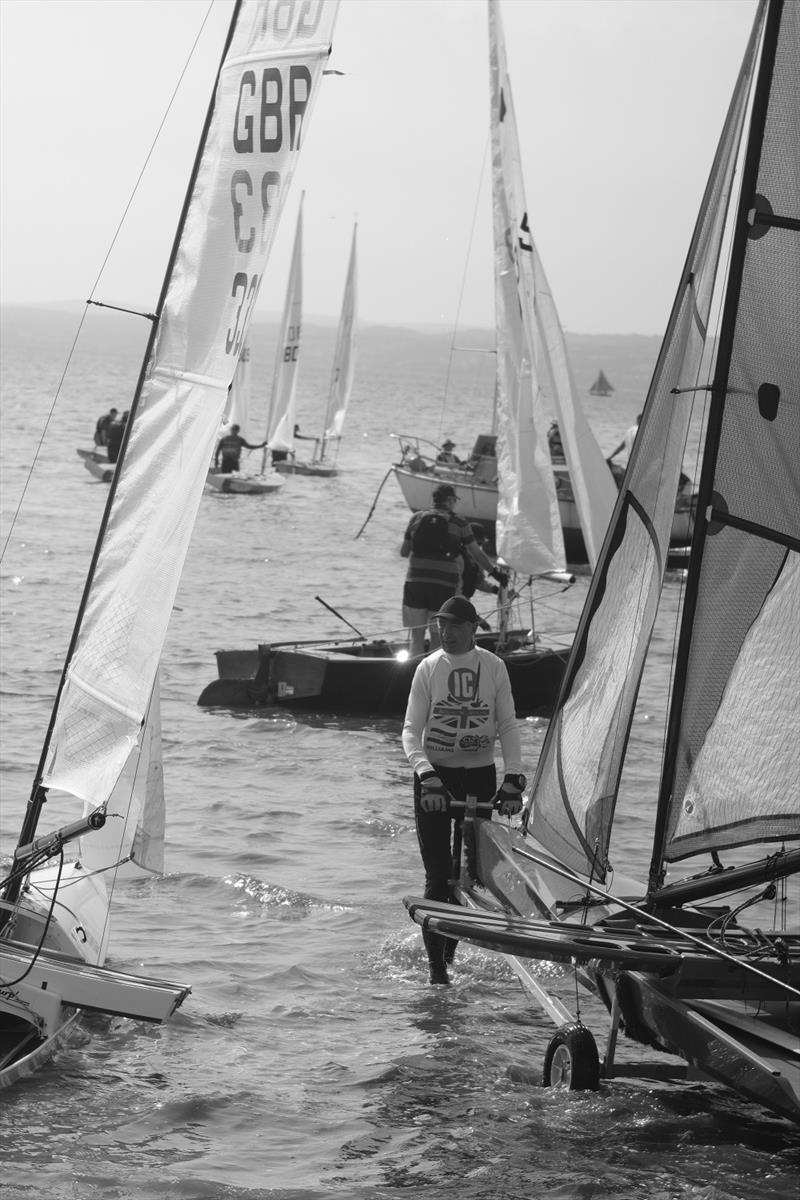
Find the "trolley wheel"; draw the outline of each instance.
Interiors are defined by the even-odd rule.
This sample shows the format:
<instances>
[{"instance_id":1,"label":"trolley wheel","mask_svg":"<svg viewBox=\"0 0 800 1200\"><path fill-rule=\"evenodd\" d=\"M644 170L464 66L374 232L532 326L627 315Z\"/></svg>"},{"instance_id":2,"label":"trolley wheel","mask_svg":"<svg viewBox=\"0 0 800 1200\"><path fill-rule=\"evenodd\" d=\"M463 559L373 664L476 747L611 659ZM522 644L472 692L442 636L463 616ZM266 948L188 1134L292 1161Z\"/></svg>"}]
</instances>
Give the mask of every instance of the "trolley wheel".
<instances>
[{"instance_id":1,"label":"trolley wheel","mask_svg":"<svg viewBox=\"0 0 800 1200\"><path fill-rule=\"evenodd\" d=\"M596 1042L590 1031L581 1024L562 1025L550 1041L544 1060L543 1079L544 1086L562 1087L571 1090L597 1090L599 1086L600 1071L599 1058Z\"/></svg>"}]
</instances>

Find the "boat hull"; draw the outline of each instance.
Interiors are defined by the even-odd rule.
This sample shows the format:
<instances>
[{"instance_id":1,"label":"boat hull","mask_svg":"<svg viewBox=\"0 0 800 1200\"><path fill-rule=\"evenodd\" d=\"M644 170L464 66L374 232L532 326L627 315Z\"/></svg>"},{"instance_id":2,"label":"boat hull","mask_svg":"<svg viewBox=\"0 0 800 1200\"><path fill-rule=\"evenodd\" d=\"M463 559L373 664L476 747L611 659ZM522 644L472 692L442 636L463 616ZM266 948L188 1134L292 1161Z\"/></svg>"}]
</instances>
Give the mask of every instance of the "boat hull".
<instances>
[{"instance_id":1,"label":"boat hull","mask_svg":"<svg viewBox=\"0 0 800 1200\"><path fill-rule=\"evenodd\" d=\"M758 959L759 975L749 970L745 953L736 961L737 931L732 929L726 945L732 953L727 958L658 926L650 933L646 920L614 918L615 906L600 898L584 910L581 890L560 864L533 841L496 822L477 822L473 836L465 834L474 876L483 886L473 908L492 906L488 919L456 905L431 908L430 901L406 901L416 922L501 952L515 958L576 963L579 978L598 993L628 1039L685 1060L690 1068L780 1115L800 1123L800 1003L784 987L800 988L800 953L797 936L782 935L780 956ZM676 916L684 930L699 939L719 909L685 909ZM636 904L643 891L635 882L615 875L613 895L627 904ZM604 1065L606 1078L614 1075L613 1048ZM474 891L469 878L460 895L468 904ZM747 949L747 936L741 930L741 945Z\"/></svg>"},{"instance_id":2,"label":"boat hull","mask_svg":"<svg viewBox=\"0 0 800 1200\"><path fill-rule=\"evenodd\" d=\"M335 477L338 473L338 467L322 462L301 462L287 460L283 462L274 463L274 469L282 474L291 474L325 478Z\"/></svg>"},{"instance_id":3,"label":"boat hull","mask_svg":"<svg viewBox=\"0 0 800 1200\"><path fill-rule=\"evenodd\" d=\"M368 643L346 643L325 647L282 647L263 645L256 651L221 651L217 653L219 678L206 687L197 701L202 707L255 708L267 706L358 714L402 715L406 709L411 683L419 659L408 658L403 645L376 641ZM517 715L547 715L554 705L566 663L567 651L519 647L500 655L508 669Z\"/></svg>"},{"instance_id":4,"label":"boat hull","mask_svg":"<svg viewBox=\"0 0 800 1200\"><path fill-rule=\"evenodd\" d=\"M86 468L93 477L104 483L110 483L113 477L115 469L115 464L110 463L106 454L93 450L78 448L77 452Z\"/></svg>"},{"instance_id":5,"label":"boat hull","mask_svg":"<svg viewBox=\"0 0 800 1200\"><path fill-rule=\"evenodd\" d=\"M407 505L414 512L433 507L432 492L438 484L446 481L454 487L459 501L457 513L470 520L493 527L497 519L497 483L480 483L461 468L438 467L415 471L409 465L394 464L393 469ZM558 502L567 561L572 564L586 564L588 558L577 509L565 470L554 470ZM692 496L682 494L677 498L671 533L671 567L683 566L692 534L694 505Z\"/></svg>"},{"instance_id":6,"label":"boat hull","mask_svg":"<svg viewBox=\"0 0 800 1200\"><path fill-rule=\"evenodd\" d=\"M285 482L282 478L273 474L259 475L247 475L236 472L232 473L224 473L212 470L207 474L206 485L206 490L223 494L238 494L255 495L272 493L280 489Z\"/></svg>"}]
</instances>

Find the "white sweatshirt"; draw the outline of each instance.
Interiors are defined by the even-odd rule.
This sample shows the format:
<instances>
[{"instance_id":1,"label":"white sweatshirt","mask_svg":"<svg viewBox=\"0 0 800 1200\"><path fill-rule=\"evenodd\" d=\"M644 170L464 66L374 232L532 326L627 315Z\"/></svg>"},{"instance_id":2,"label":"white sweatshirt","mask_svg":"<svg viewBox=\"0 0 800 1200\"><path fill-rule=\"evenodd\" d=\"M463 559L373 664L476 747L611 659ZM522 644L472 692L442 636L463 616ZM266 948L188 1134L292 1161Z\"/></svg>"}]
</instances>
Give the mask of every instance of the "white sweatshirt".
<instances>
[{"instance_id":1,"label":"white sweatshirt","mask_svg":"<svg viewBox=\"0 0 800 1200\"><path fill-rule=\"evenodd\" d=\"M448 655L442 648L424 658L417 668L412 682L402 735L403 748L414 770L420 773L440 767L481 767L493 764L495 741L499 736L506 773L522 773L520 736L507 668L502 660L488 650L475 647L464 655Z\"/></svg>"}]
</instances>

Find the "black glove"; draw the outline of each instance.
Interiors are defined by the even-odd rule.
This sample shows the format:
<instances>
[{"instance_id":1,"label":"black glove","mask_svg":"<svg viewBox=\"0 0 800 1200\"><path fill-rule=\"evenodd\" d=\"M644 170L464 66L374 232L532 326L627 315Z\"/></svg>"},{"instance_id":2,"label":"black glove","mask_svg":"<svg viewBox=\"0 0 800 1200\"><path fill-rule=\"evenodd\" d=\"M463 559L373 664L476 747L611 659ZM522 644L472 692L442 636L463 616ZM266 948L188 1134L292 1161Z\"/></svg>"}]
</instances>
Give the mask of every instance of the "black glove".
<instances>
[{"instance_id":1,"label":"black glove","mask_svg":"<svg viewBox=\"0 0 800 1200\"><path fill-rule=\"evenodd\" d=\"M509 573L501 568L495 567L489 573L500 585L503 589L508 586L509 578Z\"/></svg>"},{"instance_id":2,"label":"black glove","mask_svg":"<svg viewBox=\"0 0 800 1200\"><path fill-rule=\"evenodd\" d=\"M420 806L423 812L429 813L436 812L447 812L450 796L441 780L434 771L429 771L420 775L421 792L420 797Z\"/></svg>"},{"instance_id":3,"label":"black glove","mask_svg":"<svg viewBox=\"0 0 800 1200\"><path fill-rule=\"evenodd\" d=\"M526 785L526 779L524 775L507 773L494 799L494 805L501 816L513 816L520 812L522 805L522 794Z\"/></svg>"}]
</instances>

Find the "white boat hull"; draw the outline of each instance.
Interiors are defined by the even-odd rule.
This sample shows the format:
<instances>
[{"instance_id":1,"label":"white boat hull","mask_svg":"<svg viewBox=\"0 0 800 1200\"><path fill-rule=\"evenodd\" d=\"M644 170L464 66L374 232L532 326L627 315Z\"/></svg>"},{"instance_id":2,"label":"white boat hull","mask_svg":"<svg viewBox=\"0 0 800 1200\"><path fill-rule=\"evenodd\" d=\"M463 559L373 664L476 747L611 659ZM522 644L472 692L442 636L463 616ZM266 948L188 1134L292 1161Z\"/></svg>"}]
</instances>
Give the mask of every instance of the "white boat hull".
<instances>
[{"instance_id":1,"label":"white boat hull","mask_svg":"<svg viewBox=\"0 0 800 1200\"><path fill-rule=\"evenodd\" d=\"M457 515L483 523L495 523L497 516L497 490L496 485L465 481L462 471L460 476L451 470L444 468L433 473L412 471L407 467L397 464L393 469L408 506L414 512L433 507L432 492L440 483L447 482L454 487L459 500Z\"/></svg>"},{"instance_id":2,"label":"white boat hull","mask_svg":"<svg viewBox=\"0 0 800 1200\"><path fill-rule=\"evenodd\" d=\"M328 478L338 475L338 468L331 464L320 462L301 462L288 460L272 464L275 470L283 474L293 474Z\"/></svg>"},{"instance_id":3,"label":"white boat hull","mask_svg":"<svg viewBox=\"0 0 800 1200\"><path fill-rule=\"evenodd\" d=\"M488 524L495 524L497 517L497 486L492 484L479 483L464 479L464 472L445 467L437 468L432 471L414 471L402 464L395 464L393 468L405 500L413 513L433 506L433 491L442 481L453 485L458 497L457 514L470 520ZM571 496L558 496L559 511L568 560L574 562L585 561L586 555L577 507ZM693 523L693 508L690 496L680 495L676 503L670 542L677 547L690 542ZM555 470L557 484L561 473Z\"/></svg>"},{"instance_id":4,"label":"white boat hull","mask_svg":"<svg viewBox=\"0 0 800 1200\"><path fill-rule=\"evenodd\" d=\"M272 473L261 475L247 475L236 472L226 473L210 470L206 480L206 488L210 491L226 494L245 494L250 495L271 493L280 489L285 481L279 476Z\"/></svg>"}]
</instances>

